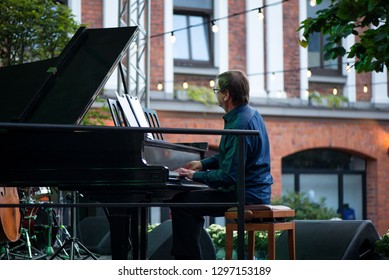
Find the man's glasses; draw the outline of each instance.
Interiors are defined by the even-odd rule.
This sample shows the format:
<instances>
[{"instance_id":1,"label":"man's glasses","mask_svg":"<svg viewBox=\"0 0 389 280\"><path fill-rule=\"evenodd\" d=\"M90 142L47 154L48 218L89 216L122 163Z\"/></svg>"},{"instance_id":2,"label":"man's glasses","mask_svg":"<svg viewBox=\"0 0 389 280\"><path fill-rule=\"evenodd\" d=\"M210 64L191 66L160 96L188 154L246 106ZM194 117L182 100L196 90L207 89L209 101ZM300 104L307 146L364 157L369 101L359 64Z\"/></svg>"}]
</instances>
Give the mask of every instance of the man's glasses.
<instances>
[{"instance_id":1,"label":"man's glasses","mask_svg":"<svg viewBox=\"0 0 389 280\"><path fill-rule=\"evenodd\" d=\"M213 88L213 91L215 95L219 92L220 92L221 89L219 88Z\"/></svg>"}]
</instances>

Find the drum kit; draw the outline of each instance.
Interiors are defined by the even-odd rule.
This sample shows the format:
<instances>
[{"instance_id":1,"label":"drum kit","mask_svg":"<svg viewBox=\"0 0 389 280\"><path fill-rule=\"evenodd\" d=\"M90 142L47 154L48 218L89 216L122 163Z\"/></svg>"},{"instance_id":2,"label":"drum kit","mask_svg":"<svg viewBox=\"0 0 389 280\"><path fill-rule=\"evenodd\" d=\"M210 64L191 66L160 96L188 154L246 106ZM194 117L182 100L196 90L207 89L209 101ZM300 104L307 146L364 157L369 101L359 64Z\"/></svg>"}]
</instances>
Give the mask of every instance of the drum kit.
<instances>
[{"instance_id":1,"label":"drum kit","mask_svg":"<svg viewBox=\"0 0 389 280\"><path fill-rule=\"evenodd\" d=\"M58 192L55 188L43 187L30 187L28 188L18 188L19 197L20 203L27 207L20 207L21 216L20 229L20 238L15 242L6 242L0 245L0 259L46 259L54 254L58 255L58 252L54 253L54 248L59 248L61 252L62 258L67 258L68 254L63 245L64 240L71 237L64 223L64 217L67 216L63 208L55 209L49 205L55 201L64 201L62 192ZM78 246L75 251L78 253ZM31 204L31 208L27 205Z\"/></svg>"}]
</instances>

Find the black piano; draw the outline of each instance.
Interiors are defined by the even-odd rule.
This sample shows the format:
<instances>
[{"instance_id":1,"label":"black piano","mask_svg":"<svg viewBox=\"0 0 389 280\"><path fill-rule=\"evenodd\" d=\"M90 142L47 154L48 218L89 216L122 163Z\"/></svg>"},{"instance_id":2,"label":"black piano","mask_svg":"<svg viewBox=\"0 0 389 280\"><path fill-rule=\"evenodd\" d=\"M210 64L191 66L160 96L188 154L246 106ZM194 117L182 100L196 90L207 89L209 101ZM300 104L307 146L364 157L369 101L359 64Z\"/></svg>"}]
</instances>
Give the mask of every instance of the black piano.
<instances>
[{"instance_id":1,"label":"black piano","mask_svg":"<svg viewBox=\"0 0 389 280\"><path fill-rule=\"evenodd\" d=\"M61 190L75 190L92 197L97 201L105 203L148 202L169 200L176 192L191 190L198 187L181 185L179 180L169 180L169 171L173 170L190 160L202 159L206 147L170 143L160 140L147 139L145 131L141 128L84 126L80 124L84 116L102 90L106 82L119 63L138 31L136 27L97 29L89 29L82 27L77 31L61 54L56 58L25 64L0 68L0 97L0 137L1 153L0 186L26 187L41 186L57 187ZM132 239L133 259L147 258L144 251L145 244L144 229L147 222L143 207L108 207L107 213L111 231L111 247L113 259L126 259L129 248L128 238ZM129 227L130 219L134 226Z\"/></svg>"}]
</instances>

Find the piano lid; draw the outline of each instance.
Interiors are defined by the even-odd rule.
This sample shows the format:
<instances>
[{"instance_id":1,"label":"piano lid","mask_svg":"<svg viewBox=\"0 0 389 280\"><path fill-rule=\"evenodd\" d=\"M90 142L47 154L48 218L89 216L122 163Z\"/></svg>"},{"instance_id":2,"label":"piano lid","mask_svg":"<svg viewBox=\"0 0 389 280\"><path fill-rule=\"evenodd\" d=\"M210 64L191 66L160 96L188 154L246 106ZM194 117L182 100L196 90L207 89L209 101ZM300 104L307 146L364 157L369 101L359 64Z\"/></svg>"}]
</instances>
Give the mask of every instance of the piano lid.
<instances>
[{"instance_id":1,"label":"piano lid","mask_svg":"<svg viewBox=\"0 0 389 280\"><path fill-rule=\"evenodd\" d=\"M0 99L0 122L13 122L59 124L79 124L85 114L101 91L138 31L137 27L130 27L95 29L88 29L82 26L76 33L59 56L55 58L19 65L4 67L0 67Z\"/></svg>"}]
</instances>

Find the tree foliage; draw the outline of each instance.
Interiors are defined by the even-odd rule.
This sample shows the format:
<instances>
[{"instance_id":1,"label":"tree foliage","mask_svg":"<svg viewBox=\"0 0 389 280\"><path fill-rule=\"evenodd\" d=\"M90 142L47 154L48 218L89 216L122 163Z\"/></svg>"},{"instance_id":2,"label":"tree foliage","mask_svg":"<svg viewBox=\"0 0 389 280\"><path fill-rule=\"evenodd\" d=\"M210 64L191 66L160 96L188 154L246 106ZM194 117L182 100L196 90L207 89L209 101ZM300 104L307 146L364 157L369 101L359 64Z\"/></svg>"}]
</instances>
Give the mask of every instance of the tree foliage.
<instances>
[{"instance_id":1,"label":"tree foliage","mask_svg":"<svg viewBox=\"0 0 389 280\"><path fill-rule=\"evenodd\" d=\"M331 0L331 5L326 9L318 10L316 18L308 18L300 23L298 30L303 30L303 38L299 42L300 46L307 47L310 37L316 32L320 32L324 35L329 35L327 44L324 47L324 59L328 60L347 55L347 58L356 58L355 68L358 73L375 71L382 72L385 66L389 67L389 26L387 22L389 10L389 1L375 0ZM341 45L342 39L353 35L357 36L359 39L347 50ZM318 5L322 4L322 0L315 0Z\"/></svg>"},{"instance_id":2,"label":"tree foliage","mask_svg":"<svg viewBox=\"0 0 389 280\"><path fill-rule=\"evenodd\" d=\"M57 4L57 1L49 0L0 0L0 66L5 66L18 64L55 57L60 53L68 41L70 36L74 34L78 26L70 9L65 5Z\"/></svg>"}]
</instances>

